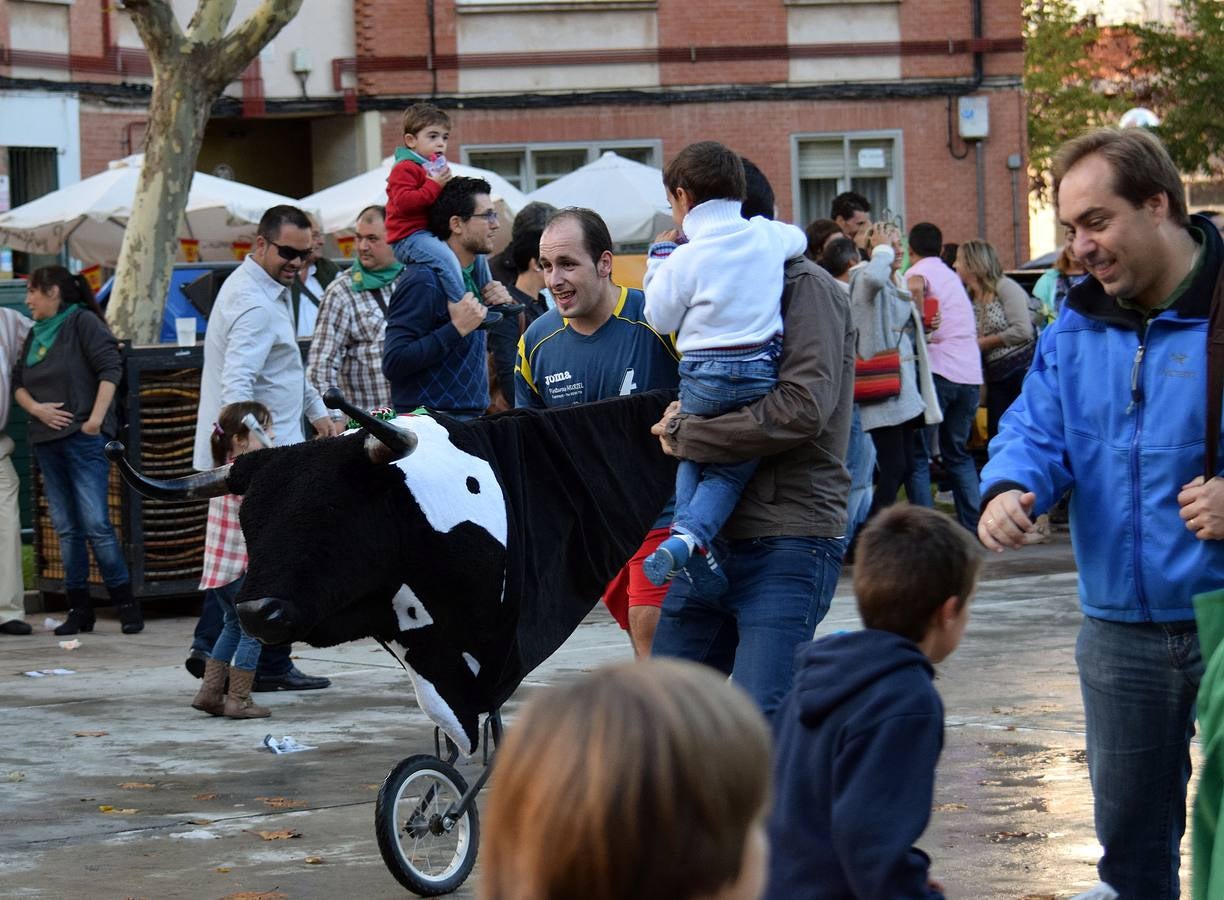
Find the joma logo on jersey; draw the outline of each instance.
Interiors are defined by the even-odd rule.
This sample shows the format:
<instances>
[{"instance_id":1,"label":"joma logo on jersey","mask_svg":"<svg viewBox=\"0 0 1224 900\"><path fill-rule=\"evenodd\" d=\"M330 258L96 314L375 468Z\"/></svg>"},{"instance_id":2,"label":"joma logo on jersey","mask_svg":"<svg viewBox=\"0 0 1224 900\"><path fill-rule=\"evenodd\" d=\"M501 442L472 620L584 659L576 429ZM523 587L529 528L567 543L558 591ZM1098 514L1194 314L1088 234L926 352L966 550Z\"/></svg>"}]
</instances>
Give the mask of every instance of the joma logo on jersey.
<instances>
[{"instance_id":1,"label":"joma logo on jersey","mask_svg":"<svg viewBox=\"0 0 1224 900\"><path fill-rule=\"evenodd\" d=\"M568 370L562 372L546 375L544 381L546 385L552 385L559 382L569 380L572 378L571 374Z\"/></svg>"}]
</instances>

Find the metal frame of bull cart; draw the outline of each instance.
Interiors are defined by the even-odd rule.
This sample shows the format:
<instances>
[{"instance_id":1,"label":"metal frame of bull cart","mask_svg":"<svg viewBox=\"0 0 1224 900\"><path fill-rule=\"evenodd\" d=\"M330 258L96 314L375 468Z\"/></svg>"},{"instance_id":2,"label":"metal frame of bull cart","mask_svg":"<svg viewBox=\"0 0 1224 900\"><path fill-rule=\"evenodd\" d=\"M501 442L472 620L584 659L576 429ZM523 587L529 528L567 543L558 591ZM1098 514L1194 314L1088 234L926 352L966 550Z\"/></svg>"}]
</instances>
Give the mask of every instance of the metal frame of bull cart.
<instances>
[{"instance_id":1,"label":"metal frame of bull cart","mask_svg":"<svg viewBox=\"0 0 1224 900\"><path fill-rule=\"evenodd\" d=\"M463 884L475 865L479 844L479 821L475 799L489 779L504 730L499 708L489 713L483 725L482 772L469 787L454 765L460 755L459 747L435 726L435 753L408 756L390 771L379 792L375 808L375 826L381 856L398 882L420 896L434 896L453 892ZM440 839L445 847L435 854L431 839ZM399 813L402 806L408 806L407 814ZM443 757L443 741L447 752Z\"/></svg>"}]
</instances>

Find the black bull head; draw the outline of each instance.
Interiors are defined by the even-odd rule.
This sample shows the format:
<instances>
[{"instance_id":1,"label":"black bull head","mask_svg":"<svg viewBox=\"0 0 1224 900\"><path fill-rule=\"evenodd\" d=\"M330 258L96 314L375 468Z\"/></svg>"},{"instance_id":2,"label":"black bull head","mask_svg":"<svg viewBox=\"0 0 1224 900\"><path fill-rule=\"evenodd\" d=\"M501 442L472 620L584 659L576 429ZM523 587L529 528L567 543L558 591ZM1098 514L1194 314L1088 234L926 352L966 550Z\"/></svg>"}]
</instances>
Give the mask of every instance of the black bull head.
<instances>
[{"instance_id":1,"label":"black bull head","mask_svg":"<svg viewBox=\"0 0 1224 900\"><path fill-rule=\"evenodd\" d=\"M352 409L335 395L327 399L365 424L361 432L245 454L228 467L172 481L150 480L132 470L119 443L108 444L108 453L138 493L162 499L201 498L229 493L243 495L240 517L250 564L237 604L244 629L266 643L302 640L322 647L370 636L400 644L422 708L469 753L476 748L479 716L502 704L527 674L560 646L599 598L604 587L640 544L672 491L675 465L648 431L673 396L666 392L655 392L545 412L518 410L465 423L442 417L401 417L393 427Z\"/></svg>"}]
</instances>

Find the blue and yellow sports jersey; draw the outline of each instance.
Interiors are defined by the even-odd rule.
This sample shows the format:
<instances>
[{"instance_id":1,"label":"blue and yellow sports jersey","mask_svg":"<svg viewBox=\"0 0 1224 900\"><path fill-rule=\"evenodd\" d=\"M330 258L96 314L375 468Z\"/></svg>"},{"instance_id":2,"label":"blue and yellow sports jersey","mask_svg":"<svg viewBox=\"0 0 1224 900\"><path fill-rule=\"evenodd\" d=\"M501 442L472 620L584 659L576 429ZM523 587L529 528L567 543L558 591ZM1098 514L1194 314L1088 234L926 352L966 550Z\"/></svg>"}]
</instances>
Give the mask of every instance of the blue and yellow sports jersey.
<instances>
[{"instance_id":1,"label":"blue and yellow sports jersey","mask_svg":"<svg viewBox=\"0 0 1224 900\"><path fill-rule=\"evenodd\" d=\"M658 334L645 321L643 291L621 287L621 293L610 319L592 335L578 334L554 308L534 321L520 339L515 378L516 406L542 408L573 405L655 389L678 389L678 356L672 336Z\"/></svg>"}]
</instances>

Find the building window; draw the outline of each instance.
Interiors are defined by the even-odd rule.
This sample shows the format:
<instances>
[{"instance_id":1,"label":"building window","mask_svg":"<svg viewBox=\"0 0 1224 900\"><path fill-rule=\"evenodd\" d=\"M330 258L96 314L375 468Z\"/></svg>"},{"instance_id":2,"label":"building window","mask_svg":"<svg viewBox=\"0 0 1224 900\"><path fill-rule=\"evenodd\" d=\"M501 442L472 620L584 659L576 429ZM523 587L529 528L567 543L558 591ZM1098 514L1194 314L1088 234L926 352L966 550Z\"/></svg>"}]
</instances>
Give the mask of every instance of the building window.
<instances>
[{"instance_id":1,"label":"building window","mask_svg":"<svg viewBox=\"0 0 1224 900\"><path fill-rule=\"evenodd\" d=\"M873 222L891 217L904 231L905 226L901 136L899 132L800 136L792 138L796 172L795 205L800 225L829 216L833 199L842 192L854 191L864 195L871 205Z\"/></svg>"},{"instance_id":2,"label":"building window","mask_svg":"<svg viewBox=\"0 0 1224 900\"><path fill-rule=\"evenodd\" d=\"M619 142L552 143L548 144L463 146L462 161L469 165L490 170L501 176L525 193L533 191L596 160L606 151L612 151L627 159L659 168L661 156L661 141L653 140Z\"/></svg>"}]
</instances>

